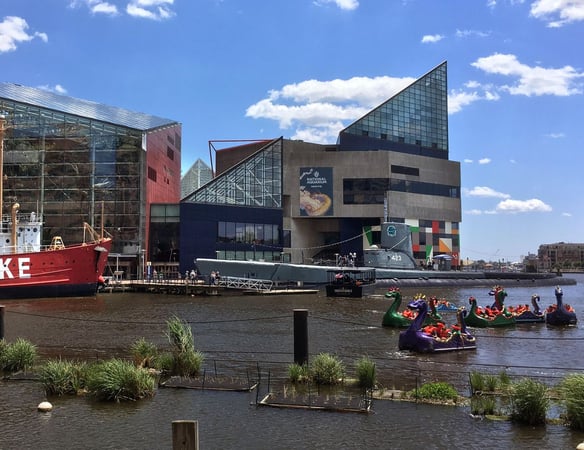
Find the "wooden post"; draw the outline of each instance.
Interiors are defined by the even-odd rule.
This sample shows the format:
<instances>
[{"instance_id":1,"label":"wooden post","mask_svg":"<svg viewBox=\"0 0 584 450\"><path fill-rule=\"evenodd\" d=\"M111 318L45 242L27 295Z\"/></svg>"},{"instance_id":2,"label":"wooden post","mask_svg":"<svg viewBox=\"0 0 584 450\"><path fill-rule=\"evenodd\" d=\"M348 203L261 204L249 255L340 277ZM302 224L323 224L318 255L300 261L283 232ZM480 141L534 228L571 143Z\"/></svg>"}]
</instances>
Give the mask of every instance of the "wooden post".
<instances>
[{"instance_id":1,"label":"wooden post","mask_svg":"<svg viewBox=\"0 0 584 450\"><path fill-rule=\"evenodd\" d=\"M307 322L308 310L304 309L294 310L294 361L296 364L303 365L308 362L308 331Z\"/></svg>"},{"instance_id":2,"label":"wooden post","mask_svg":"<svg viewBox=\"0 0 584 450\"><path fill-rule=\"evenodd\" d=\"M173 445L172 450L199 450L198 421L180 420L172 422Z\"/></svg>"},{"instance_id":3,"label":"wooden post","mask_svg":"<svg viewBox=\"0 0 584 450\"><path fill-rule=\"evenodd\" d=\"M5 331L4 322L5 305L0 305L0 340L3 340L4 338L4 329Z\"/></svg>"}]
</instances>

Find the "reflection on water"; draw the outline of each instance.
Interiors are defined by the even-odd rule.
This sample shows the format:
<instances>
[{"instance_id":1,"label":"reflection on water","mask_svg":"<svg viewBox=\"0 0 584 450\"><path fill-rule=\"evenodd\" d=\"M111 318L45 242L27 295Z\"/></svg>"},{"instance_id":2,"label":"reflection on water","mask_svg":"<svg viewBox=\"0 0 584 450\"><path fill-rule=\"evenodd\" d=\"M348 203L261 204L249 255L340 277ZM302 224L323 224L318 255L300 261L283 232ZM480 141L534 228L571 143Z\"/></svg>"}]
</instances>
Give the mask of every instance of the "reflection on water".
<instances>
[{"instance_id":1,"label":"reflection on water","mask_svg":"<svg viewBox=\"0 0 584 450\"><path fill-rule=\"evenodd\" d=\"M252 364L284 370L293 359L293 309L309 310L309 355L327 352L339 355L351 371L357 358L367 355L375 360L380 380L386 386L413 386L417 382L446 379L453 382L461 394L468 394L468 372L475 369L495 373L505 369L514 376L539 376L551 384L566 373L584 369L584 355L579 351L584 335L581 324L574 328L560 329L538 324L517 326L507 329L478 329L479 348L475 351L422 355L399 352L397 348L398 330L381 328L380 323L388 304L381 289L376 295L363 299L328 298L323 295L190 297L124 293L100 295L96 300L62 300L6 302L5 329L7 341L22 337L38 345L42 355L87 358L127 355L131 344L142 337L162 347L168 346L164 334L166 320L175 315L191 323L197 348L206 353L208 365L218 360L222 365L245 366ZM471 419L467 408L438 407L376 400L369 415L257 408L253 405L257 394L160 389L153 399L127 404L100 404L84 398L50 398L55 407L49 414L39 414L35 407L46 398L37 382L0 381L0 449L29 448L139 449L171 447L171 421L176 420L198 420L201 448L251 448L255 449L304 448L481 448L487 445L492 448L573 448L584 439L584 435L553 424L540 428L525 428L505 422L477 421ZM493 302L486 288L450 288L424 290L426 296L435 295L463 306L472 294L483 305ZM573 305L580 319L584 321L584 276L578 275L578 285L563 287L565 303ZM507 304L528 303L534 291L531 287L508 288ZM555 302L553 287L537 288L542 308ZM406 299L418 293L418 289L401 289Z\"/></svg>"}]
</instances>

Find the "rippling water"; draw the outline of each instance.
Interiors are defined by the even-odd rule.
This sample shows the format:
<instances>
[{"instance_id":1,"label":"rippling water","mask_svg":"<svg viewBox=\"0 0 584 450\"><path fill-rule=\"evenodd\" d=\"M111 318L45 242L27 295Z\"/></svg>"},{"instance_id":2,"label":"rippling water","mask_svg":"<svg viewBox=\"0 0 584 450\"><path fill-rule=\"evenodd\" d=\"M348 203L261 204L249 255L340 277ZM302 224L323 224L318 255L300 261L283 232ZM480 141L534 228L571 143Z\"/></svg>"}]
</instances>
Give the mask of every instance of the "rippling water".
<instances>
[{"instance_id":1,"label":"rippling water","mask_svg":"<svg viewBox=\"0 0 584 450\"><path fill-rule=\"evenodd\" d=\"M89 359L128 354L128 348L141 337L166 348L165 321L175 314L192 324L197 348L206 353L208 370L218 364L221 368L254 367L282 372L293 359L293 309L308 309L309 355L325 352L339 354L350 370L357 359L366 354L376 361L379 379L387 387L412 387L417 381L450 380L462 394L467 394L469 370L498 373L503 369L516 378L525 375L540 377L551 384L565 374L584 369L584 355L580 350L584 336L581 324L568 330L541 325L523 325L505 329L477 329L478 350L431 355L417 355L397 351L398 330L384 329L379 324L388 305L382 290L365 299L331 299L322 295L185 297L125 293L100 295L97 299L6 302L5 335L9 342L21 336L37 344L42 355ZM129 404L97 403L85 398L50 398L55 410L47 414L37 413L36 406L46 398L39 384L31 381L0 381L0 449L44 448L49 449L171 449L171 424L173 420L198 420L201 449L375 448L573 448L584 439L584 435L554 424L538 428L522 427L505 422L477 421L470 418L468 408L441 407L376 400L370 415L255 408L256 393L240 393L159 389L154 398ZM486 288L446 288L424 290L462 306L472 294L482 305L493 302ZM573 305L580 320L584 322L584 275L570 276L577 279L579 284L563 286L564 302ZM533 287L508 287L507 305L529 303ZM553 287L537 288L542 308L555 302ZM402 289L405 299L419 292L415 289Z\"/></svg>"}]
</instances>

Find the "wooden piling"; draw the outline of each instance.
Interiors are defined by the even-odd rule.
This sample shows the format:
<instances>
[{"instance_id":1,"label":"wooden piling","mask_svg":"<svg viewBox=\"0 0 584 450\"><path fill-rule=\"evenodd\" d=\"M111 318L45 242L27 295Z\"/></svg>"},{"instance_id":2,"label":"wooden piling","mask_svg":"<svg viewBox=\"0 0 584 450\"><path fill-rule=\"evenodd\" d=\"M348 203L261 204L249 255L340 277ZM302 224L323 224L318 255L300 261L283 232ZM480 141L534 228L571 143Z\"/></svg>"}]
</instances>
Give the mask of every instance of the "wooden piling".
<instances>
[{"instance_id":1,"label":"wooden piling","mask_svg":"<svg viewBox=\"0 0 584 450\"><path fill-rule=\"evenodd\" d=\"M173 443L172 450L199 450L198 421L186 420L172 421L172 427Z\"/></svg>"},{"instance_id":2,"label":"wooden piling","mask_svg":"<svg viewBox=\"0 0 584 450\"><path fill-rule=\"evenodd\" d=\"M296 364L303 365L308 363L308 329L307 324L308 310L304 309L296 309L294 312L294 361Z\"/></svg>"}]
</instances>

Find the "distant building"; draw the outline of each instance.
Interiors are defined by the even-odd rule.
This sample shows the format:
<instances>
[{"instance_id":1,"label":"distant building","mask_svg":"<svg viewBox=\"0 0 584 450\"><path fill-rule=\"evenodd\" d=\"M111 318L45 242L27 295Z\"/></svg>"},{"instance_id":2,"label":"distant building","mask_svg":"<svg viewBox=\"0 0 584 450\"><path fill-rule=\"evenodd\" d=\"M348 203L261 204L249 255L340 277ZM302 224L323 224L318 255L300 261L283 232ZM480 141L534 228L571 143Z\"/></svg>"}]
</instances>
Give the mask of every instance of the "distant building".
<instances>
[{"instance_id":1,"label":"distant building","mask_svg":"<svg viewBox=\"0 0 584 450\"><path fill-rule=\"evenodd\" d=\"M579 269L584 267L584 243L568 243L561 242L557 243L540 245L538 251L538 266L539 270L544 271L563 269Z\"/></svg>"},{"instance_id":2,"label":"distant building","mask_svg":"<svg viewBox=\"0 0 584 450\"><path fill-rule=\"evenodd\" d=\"M211 168L199 158L195 162L181 178L181 197L182 199L213 179L213 172Z\"/></svg>"}]
</instances>

